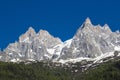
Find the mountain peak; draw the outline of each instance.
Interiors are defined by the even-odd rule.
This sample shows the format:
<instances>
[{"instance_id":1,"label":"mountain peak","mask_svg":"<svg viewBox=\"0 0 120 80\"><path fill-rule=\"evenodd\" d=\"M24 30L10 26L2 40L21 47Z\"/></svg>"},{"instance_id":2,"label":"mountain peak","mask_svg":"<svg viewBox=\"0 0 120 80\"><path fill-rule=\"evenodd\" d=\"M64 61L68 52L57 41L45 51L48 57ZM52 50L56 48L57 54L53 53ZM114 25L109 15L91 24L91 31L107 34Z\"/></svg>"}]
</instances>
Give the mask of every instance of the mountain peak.
<instances>
[{"instance_id":1,"label":"mountain peak","mask_svg":"<svg viewBox=\"0 0 120 80\"><path fill-rule=\"evenodd\" d=\"M108 23L107 25L106 23L103 27L105 28L103 29L108 29L109 27Z\"/></svg>"},{"instance_id":2,"label":"mountain peak","mask_svg":"<svg viewBox=\"0 0 120 80\"><path fill-rule=\"evenodd\" d=\"M36 34L35 30L31 27L29 27L25 34L29 36L32 36L36 35Z\"/></svg>"},{"instance_id":3,"label":"mountain peak","mask_svg":"<svg viewBox=\"0 0 120 80\"><path fill-rule=\"evenodd\" d=\"M91 28L92 24L90 18L88 16L82 25L78 30L78 31L81 30L88 28Z\"/></svg>"},{"instance_id":4,"label":"mountain peak","mask_svg":"<svg viewBox=\"0 0 120 80\"><path fill-rule=\"evenodd\" d=\"M51 35L50 34L48 31L42 29L38 32L39 36L43 37L41 36L53 36Z\"/></svg>"},{"instance_id":5,"label":"mountain peak","mask_svg":"<svg viewBox=\"0 0 120 80\"><path fill-rule=\"evenodd\" d=\"M91 24L91 21L89 17L87 17L84 23L87 24Z\"/></svg>"},{"instance_id":6,"label":"mountain peak","mask_svg":"<svg viewBox=\"0 0 120 80\"><path fill-rule=\"evenodd\" d=\"M39 32L39 33L44 34L48 34L48 31L41 29Z\"/></svg>"},{"instance_id":7,"label":"mountain peak","mask_svg":"<svg viewBox=\"0 0 120 80\"><path fill-rule=\"evenodd\" d=\"M32 37L36 35L36 34L35 30L31 27L29 27L27 31L26 30L25 34L23 34L19 37L19 41L22 42L26 39L28 39L28 37L31 37L32 35Z\"/></svg>"},{"instance_id":8,"label":"mountain peak","mask_svg":"<svg viewBox=\"0 0 120 80\"><path fill-rule=\"evenodd\" d=\"M33 34L31 33L36 33L34 29L31 27L29 27L27 31L27 32Z\"/></svg>"},{"instance_id":9,"label":"mountain peak","mask_svg":"<svg viewBox=\"0 0 120 80\"><path fill-rule=\"evenodd\" d=\"M105 30L111 33L112 32L108 24L106 24L103 26L104 30Z\"/></svg>"},{"instance_id":10,"label":"mountain peak","mask_svg":"<svg viewBox=\"0 0 120 80\"><path fill-rule=\"evenodd\" d=\"M35 31L32 27L28 27L30 28L23 34L19 37L19 41L16 42L8 45L8 47L4 50L5 54L0 60L11 61L25 61L31 59L29 60L38 61L45 60L50 61L48 60L52 61L56 60L57 61L64 60L62 61L66 60L68 61L73 59L77 60L77 59L81 61L81 58L90 58L99 59L99 56L103 56L100 58L104 58L103 54L105 54L105 56L107 56L109 52L113 52L115 46L119 47L120 37L118 32L118 34L111 31L108 25L106 24L102 27L99 25L93 25L91 22L90 18L88 17L82 25L77 31L73 38L65 42L62 42L59 38L52 36L49 32L45 30L40 30L37 34ZM1 54L0 56L1 58ZM120 51L120 48L119 49Z\"/></svg>"}]
</instances>

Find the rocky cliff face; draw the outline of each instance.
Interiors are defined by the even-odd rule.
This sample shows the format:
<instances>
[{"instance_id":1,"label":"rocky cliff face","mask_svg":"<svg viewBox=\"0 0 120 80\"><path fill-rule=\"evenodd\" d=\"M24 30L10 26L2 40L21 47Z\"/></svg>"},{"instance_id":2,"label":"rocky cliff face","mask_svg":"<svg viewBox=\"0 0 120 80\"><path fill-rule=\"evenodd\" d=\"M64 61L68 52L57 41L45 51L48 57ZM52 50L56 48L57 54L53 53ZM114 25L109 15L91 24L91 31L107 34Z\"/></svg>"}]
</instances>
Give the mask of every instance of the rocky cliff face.
<instances>
[{"instance_id":1,"label":"rocky cliff face","mask_svg":"<svg viewBox=\"0 0 120 80\"><path fill-rule=\"evenodd\" d=\"M116 47L118 48L120 45L120 33L119 31L115 32L112 32L107 24L103 25L105 26L96 25L96 26L92 24L89 18L88 17L85 21L77 31L73 37L73 38L63 42L58 38L54 37L44 30L41 30L37 33L36 34L35 30L31 27L23 34L19 37L19 40L14 43L9 44L7 48L5 49L4 50L4 54L0 54L0 60L5 61L11 61L13 62L20 61L33 60L31 61L38 60L36 61L47 60L53 60L58 61L62 59L63 60L73 59L82 58L95 58L100 56L109 52L114 52Z\"/></svg>"},{"instance_id":2,"label":"rocky cliff face","mask_svg":"<svg viewBox=\"0 0 120 80\"><path fill-rule=\"evenodd\" d=\"M61 59L77 58L82 57L94 58L99 56L108 52L110 52L114 51L114 47L117 46L119 46L120 38L119 40L120 36L119 38L120 33L117 34L117 33L111 31L108 25L106 23L103 27L99 25L94 26L91 22L89 18L87 18L80 28L77 31L72 40L71 44L69 48L65 47L63 49L61 53L62 55L61 54ZM117 39L117 43L116 41Z\"/></svg>"},{"instance_id":3,"label":"rocky cliff face","mask_svg":"<svg viewBox=\"0 0 120 80\"><path fill-rule=\"evenodd\" d=\"M24 34L19 37L19 41L8 45L8 46L4 51L8 56L7 55L8 59L7 57L8 60L6 61L16 60L14 61L19 60L39 60L37 61L43 60L47 60L51 59L52 55L53 57L53 53L52 51L50 52L51 49L58 44L61 44L62 43L60 39L59 38L55 38L48 33L48 32L44 30L40 30L37 34L35 31L32 27L30 27L25 34Z\"/></svg>"}]
</instances>

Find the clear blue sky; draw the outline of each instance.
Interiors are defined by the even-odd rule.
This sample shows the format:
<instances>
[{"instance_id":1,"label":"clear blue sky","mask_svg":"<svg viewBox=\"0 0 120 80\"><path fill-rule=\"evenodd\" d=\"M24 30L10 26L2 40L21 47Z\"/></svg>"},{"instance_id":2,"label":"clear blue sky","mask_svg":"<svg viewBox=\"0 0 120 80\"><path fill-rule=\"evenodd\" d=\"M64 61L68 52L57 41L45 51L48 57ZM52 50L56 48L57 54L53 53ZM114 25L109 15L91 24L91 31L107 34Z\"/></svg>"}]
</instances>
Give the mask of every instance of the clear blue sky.
<instances>
[{"instance_id":1,"label":"clear blue sky","mask_svg":"<svg viewBox=\"0 0 120 80\"><path fill-rule=\"evenodd\" d=\"M90 17L91 20L94 25L99 24L103 25L106 23L108 24L113 31L120 29L120 1L118 0L0 0L0 48L4 49L3 48L7 47L8 44L18 40L18 37L22 34L27 30L29 26L32 26L37 32L41 29L44 29L48 31L53 35L60 38L64 41L70 38L74 35L76 31L84 21L87 18L85 17Z\"/></svg>"}]
</instances>

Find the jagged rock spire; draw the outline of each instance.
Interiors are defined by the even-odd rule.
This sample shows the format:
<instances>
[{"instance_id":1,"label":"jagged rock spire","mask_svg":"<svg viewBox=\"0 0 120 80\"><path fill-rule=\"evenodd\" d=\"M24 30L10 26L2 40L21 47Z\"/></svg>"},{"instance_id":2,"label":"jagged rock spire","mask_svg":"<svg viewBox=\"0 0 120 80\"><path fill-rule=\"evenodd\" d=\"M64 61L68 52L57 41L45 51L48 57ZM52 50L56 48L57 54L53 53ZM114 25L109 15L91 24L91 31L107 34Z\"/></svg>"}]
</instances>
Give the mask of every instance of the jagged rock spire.
<instances>
[{"instance_id":1,"label":"jagged rock spire","mask_svg":"<svg viewBox=\"0 0 120 80\"><path fill-rule=\"evenodd\" d=\"M105 24L103 27L103 29L107 31L109 33L111 33L112 32L109 26L107 25L109 24Z\"/></svg>"},{"instance_id":2,"label":"jagged rock spire","mask_svg":"<svg viewBox=\"0 0 120 80\"><path fill-rule=\"evenodd\" d=\"M35 30L31 27L29 27L27 31L24 33L26 34L24 34L19 37L19 41L22 42L26 39L36 35L36 34Z\"/></svg>"},{"instance_id":3,"label":"jagged rock spire","mask_svg":"<svg viewBox=\"0 0 120 80\"><path fill-rule=\"evenodd\" d=\"M48 31L44 30L41 29L38 33L38 36L41 43L43 43L43 45L47 47L51 47L52 46L53 48L54 45L62 43L62 41L58 38L55 37L51 35Z\"/></svg>"},{"instance_id":4,"label":"jagged rock spire","mask_svg":"<svg viewBox=\"0 0 120 80\"><path fill-rule=\"evenodd\" d=\"M54 57L59 61L61 59L66 60L70 61L69 60L73 59L77 60L79 58L95 58L99 56L107 53L110 52L114 51L114 47L117 46L118 48L120 40L119 32L118 34L112 33L108 25L106 25L101 28L102 27L98 25L96 26L92 25L90 18L88 17L74 36L73 37L72 39L68 41L63 43L60 39L53 36L49 34L50 33L44 30L41 30L36 34L35 30L31 27L29 27L29 28L24 34L20 36L19 41L8 45L8 47L3 51L6 53L4 57L3 55L3 58L0 58L1 61L1 59L4 61L13 61L13 60L17 62L18 61L31 60L35 61L35 60L39 61L44 60L53 60L53 56Z\"/></svg>"},{"instance_id":5,"label":"jagged rock spire","mask_svg":"<svg viewBox=\"0 0 120 80\"><path fill-rule=\"evenodd\" d=\"M84 23L85 24L91 24L91 21L89 17L87 17Z\"/></svg>"},{"instance_id":6,"label":"jagged rock spire","mask_svg":"<svg viewBox=\"0 0 120 80\"><path fill-rule=\"evenodd\" d=\"M89 17L87 17L84 22L77 31L75 35L80 35L78 34L82 32L80 31L85 31L86 32L92 29L93 26Z\"/></svg>"},{"instance_id":7,"label":"jagged rock spire","mask_svg":"<svg viewBox=\"0 0 120 80\"><path fill-rule=\"evenodd\" d=\"M31 35L31 36L36 34L35 30L31 27L29 27L29 28L26 33L26 34Z\"/></svg>"},{"instance_id":8,"label":"jagged rock spire","mask_svg":"<svg viewBox=\"0 0 120 80\"><path fill-rule=\"evenodd\" d=\"M86 27L90 27L92 25L91 21L89 17L87 17L82 25L79 29L80 30L84 29Z\"/></svg>"},{"instance_id":9,"label":"jagged rock spire","mask_svg":"<svg viewBox=\"0 0 120 80\"><path fill-rule=\"evenodd\" d=\"M49 36L47 35L51 36L49 32L45 30L42 30L42 29L37 33L41 36Z\"/></svg>"}]
</instances>

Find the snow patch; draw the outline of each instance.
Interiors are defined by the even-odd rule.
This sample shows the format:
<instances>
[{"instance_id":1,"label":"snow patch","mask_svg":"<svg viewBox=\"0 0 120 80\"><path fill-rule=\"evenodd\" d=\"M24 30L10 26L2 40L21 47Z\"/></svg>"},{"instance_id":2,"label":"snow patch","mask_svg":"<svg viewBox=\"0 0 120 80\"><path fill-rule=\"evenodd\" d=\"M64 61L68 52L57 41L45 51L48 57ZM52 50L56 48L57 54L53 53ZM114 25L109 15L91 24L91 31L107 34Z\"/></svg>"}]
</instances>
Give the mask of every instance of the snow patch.
<instances>
[{"instance_id":1,"label":"snow patch","mask_svg":"<svg viewBox=\"0 0 120 80\"><path fill-rule=\"evenodd\" d=\"M21 57L23 56L19 53L17 54Z\"/></svg>"},{"instance_id":2,"label":"snow patch","mask_svg":"<svg viewBox=\"0 0 120 80\"><path fill-rule=\"evenodd\" d=\"M29 42L29 37L26 38L22 41L19 42Z\"/></svg>"},{"instance_id":3,"label":"snow patch","mask_svg":"<svg viewBox=\"0 0 120 80\"><path fill-rule=\"evenodd\" d=\"M9 60L12 62L17 62L21 60L18 58L16 59Z\"/></svg>"},{"instance_id":4,"label":"snow patch","mask_svg":"<svg viewBox=\"0 0 120 80\"><path fill-rule=\"evenodd\" d=\"M45 54L44 56L50 59L52 57L49 55Z\"/></svg>"},{"instance_id":5,"label":"snow patch","mask_svg":"<svg viewBox=\"0 0 120 80\"><path fill-rule=\"evenodd\" d=\"M108 52L104 54L102 54L102 55L95 58L94 59L95 61L93 63L99 62L100 60L108 57L114 56L114 52Z\"/></svg>"},{"instance_id":6,"label":"snow patch","mask_svg":"<svg viewBox=\"0 0 120 80\"><path fill-rule=\"evenodd\" d=\"M70 39L64 42L64 48L65 46L69 48L72 42L72 39Z\"/></svg>"},{"instance_id":7,"label":"snow patch","mask_svg":"<svg viewBox=\"0 0 120 80\"><path fill-rule=\"evenodd\" d=\"M61 60L63 59L59 60L59 62L64 64L65 63L70 62L74 63L79 62L83 60L90 61L94 61L92 60L94 59L85 57L81 57L79 58L73 59Z\"/></svg>"},{"instance_id":8,"label":"snow patch","mask_svg":"<svg viewBox=\"0 0 120 80\"><path fill-rule=\"evenodd\" d=\"M36 61L33 59L26 59L29 61Z\"/></svg>"},{"instance_id":9,"label":"snow patch","mask_svg":"<svg viewBox=\"0 0 120 80\"><path fill-rule=\"evenodd\" d=\"M65 47L69 48L71 44L72 40L73 39L70 39L62 43L55 46L54 49L55 49L54 52L55 55L58 55L58 59L60 57L60 53L61 53L63 48Z\"/></svg>"},{"instance_id":10,"label":"snow patch","mask_svg":"<svg viewBox=\"0 0 120 80\"><path fill-rule=\"evenodd\" d=\"M47 49L47 52L50 54L54 54L55 49Z\"/></svg>"},{"instance_id":11,"label":"snow patch","mask_svg":"<svg viewBox=\"0 0 120 80\"><path fill-rule=\"evenodd\" d=\"M39 48L42 48L40 45Z\"/></svg>"},{"instance_id":12,"label":"snow patch","mask_svg":"<svg viewBox=\"0 0 120 80\"><path fill-rule=\"evenodd\" d=\"M116 51L120 51L120 46L115 46L114 49Z\"/></svg>"},{"instance_id":13,"label":"snow patch","mask_svg":"<svg viewBox=\"0 0 120 80\"><path fill-rule=\"evenodd\" d=\"M9 53L9 55L13 55L13 53Z\"/></svg>"},{"instance_id":14,"label":"snow patch","mask_svg":"<svg viewBox=\"0 0 120 80\"><path fill-rule=\"evenodd\" d=\"M82 57L74 59L68 59L66 60L60 59L59 62L64 64L69 62L74 63L79 62L83 60L89 61L93 61L93 63L102 63L103 62L102 59L109 57L114 56L114 52L108 52L104 54L102 54L102 55L95 58ZM120 55L120 54L119 53L119 55ZM92 64L91 63L91 65L92 65Z\"/></svg>"}]
</instances>

